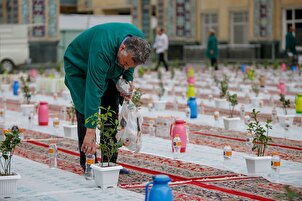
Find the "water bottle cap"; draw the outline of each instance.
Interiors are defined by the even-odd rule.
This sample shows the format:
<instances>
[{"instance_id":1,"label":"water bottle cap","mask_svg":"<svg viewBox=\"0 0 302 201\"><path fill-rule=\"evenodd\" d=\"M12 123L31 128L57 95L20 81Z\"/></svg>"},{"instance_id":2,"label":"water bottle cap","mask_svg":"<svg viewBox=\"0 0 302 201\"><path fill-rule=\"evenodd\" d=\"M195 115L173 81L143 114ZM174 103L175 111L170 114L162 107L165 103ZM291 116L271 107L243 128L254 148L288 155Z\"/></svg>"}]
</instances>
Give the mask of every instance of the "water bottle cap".
<instances>
[{"instance_id":1,"label":"water bottle cap","mask_svg":"<svg viewBox=\"0 0 302 201\"><path fill-rule=\"evenodd\" d=\"M171 181L171 179L166 175L156 175L154 176L153 177L153 181L155 182L159 182L166 183Z\"/></svg>"},{"instance_id":2,"label":"water bottle cap","mask_svg":"<svg viewBox=\"0 0 302 201\"><path fill-rule=\"evenodd\" d=\"M57 139L55 138L51 138L50 143L56 143L57 141Z\"/></svg>"},{"instance_id":3,"label":"water bottle cap","mask_svg":"<svg viewBox=\"0 0 302 201\"><path fill-rule=\"evenodd\" d=\"M47 105L49 103L45 102L42 102L41 100L40 105Z\"/></svg>"},{"instance_id":4,"label":"water bottle cap","mask_svg":"<svg viewBox=\"0 0 302 201\"><path fill-rule=\"evenodd\" d=\"M274 153L273 151L273 155L279 155L279 152L275 151Z\"/></svg>"},{"instance_id":5,"label":"water bottle cap","mask_svg":"<svg viewBox=\"0 0 302 201\"><path fill-rule=\"evenodd\" d=\"M186 121L181 119L176 119L175 122L177 124L182 124L186 123Z\"/></svg>"}]
</instances>

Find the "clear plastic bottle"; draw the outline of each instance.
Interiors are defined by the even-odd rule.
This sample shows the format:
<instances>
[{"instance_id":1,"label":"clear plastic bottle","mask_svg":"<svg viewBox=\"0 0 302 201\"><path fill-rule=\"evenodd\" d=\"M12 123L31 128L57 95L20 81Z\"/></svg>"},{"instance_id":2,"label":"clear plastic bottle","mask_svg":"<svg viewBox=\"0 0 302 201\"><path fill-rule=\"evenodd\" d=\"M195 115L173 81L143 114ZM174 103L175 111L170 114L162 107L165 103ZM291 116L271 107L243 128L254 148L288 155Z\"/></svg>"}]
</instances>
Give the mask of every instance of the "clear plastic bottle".
<instances>
[{"instance_id":1,"label":"clear plastic bottle","mask_svg":"<svg viewBox=\"0 0 302 201\"><path fill-rule=\"evenodd\" d=\"M59 127L59 123L60 123L59 119L57 115L56 114L53 118L53 126L54 128L58 128Z\"/></svg>"},{"instance_id":2,"label":"clear plastic bottle","mask_svg":"<svg viewBox=\"0 0 302 201\"><path fill-rule=\"evenodd\" d=\"M276 107L273 107L272 112L272 122L273 124L277 123L277 112Z\"/></svg>"},{"instance_id":3,"label":"clear plastic bottle","mask_svg":"<svg viewBox=\"0 0 302 201\"><path fill-rule=\"evenodd\" d=\"M251 116L245 116L244 119L244 123L247 125L251 122L250 117Z\"/></svg>"},{"instance_id":4,"label":"clear plastic bottle","mask_svg":"<svg viewBox=\"0 0 302 201\"><path fill-rule=\"evenodd\" d=\"M176 97L174 98L174 102L173 109L176 111L178 111L178 101Z\"/></svg>"},{"instance_id":5,"label":"clear plastic bottle","mask_svg":"<svg viewBox=\"0 0 302 201\"><path fill-rule=\"evenodd\" d=\"M28 129L32 129L33 125L33 119L34 115L33 112L30 112L28 115Z\"/></svg>"},{"instance_id":6,"label":"clear plastic bottle","mask_svg":"<svg viewBox=\"0 0 302 201\"><path fill-rule=\"evenodd\" d=\"M203 100L201 100L200 105L200 113L203 114L205 113L205 108Z\"/></svg>"},{"instance_id":7,"label":"clear plastic bottle","mask_svg":"<svg viewBox=\"0 0 302 201\"><path fill-rule=\"evenodd\" d=\"M5 118L6 104L6 100L5 96L1 96L0 99L0 122L5 122Z\"/></svg>"},{"instance_id":8,"label":"clear plastic bottle","mask_svg":"<svg viewBox=\"0 0 302 201\"><path fill-rule=\"evenodd\" d=\"M225 159L230 159L232 155L232 149L230 145L228 144L226 144L223 149L223 155Z\"/></svg>"},{"instance_id":9,"label":"clear plastic bottle","mask_svg":"<svg viewBox=\"0 0 302 201\"><path fill-rule=\"evenodd\" d=\"M91 165L95 163L95 155L93 154L87 154L86 157L86 162L85 173L84 175L86 180L93 180L94 177L92 167L91 169Z\"/></svg>"},{"instance_id":10,"label":"clear plastic bottle","mask_svg":"<svg viewBox=\"0 0 302 201\"><path fill-rule=\"evenodd\" d=\"M62 106L60 109L60 119L64 121L66 120L66 106Z\"/></svg>"},{"instance_id":11,"label":"clear plastic bottle","mask_svg":"<svg viewBox=\"0 0 302 201\"><path fill-rule=\"evenodd\" d=\"M181 141L180 137L178 136L180 135L175 135L175 137L173 139L173 145L174 155L174 159L176 159L180 158Z\"/></svg>"},{"instance_id":12,"label":"clear plastic bottle","mask_svg":"<svg viewBox=\"0 0 302 201\"><path fill-rule=\"evenodd\" d=\"M190 118L191 114L190 108L187 106L185 110L186 117L189 118Z\"/></svg>"},{"instance_id":13,"label":"clear plastic bottle","mask_svg":"<svg viewBox=\"0 0 302 201\"><path fill-rule=\"evenodd\" d=\"M214 120L217 121L219 120L219 111L214 111Z\"/></svg>"},{"instance_id":14,"label":"clear plastic bottle","mask_svg":"<svg viewBox=\"0 0 302 201\"><path fill-rule=\"evenodd\" d=\"M244 119L245 113L245 106L243 103L240 107L240 116L243 120Z\"/></svg>"},{"instance_id":15,"label":"clear plastic bottle","mask_svg":"<svg viewBox=\"0 0 302 201\"><path fill-rule=\"evenodd\" d=\"M278 152L274 152L271 160L272 173L272 177L277 183L279 179L279 174L281 163L280 157Z\"/></svg>"},{"instance_id":16,"label":"clear plastic bottle","mask_svg":"<svg viewBox=\"0 0 302 201\"><path fill-rule=\"evenodd\" d=\"M246 149L247 153L251 152L252 151L253 143L253 138L251 134L249 132L246 137Z\"/></svg>"},{"instance_id":17,"label":"clear plastic bottle","mask_svg":"<svg viewBox=\"0 0 302 201\"><path fill-rule=\"evenodd\" d=\"M190 131L189 124L187 123L185 124L186 130L187 144L189 144L190 138Z\"/></svg>"},{"instance_id":18,"label":"clear plastic bottle","mask_svg":"<svg viewBox=\"0 0 302 201\"><path fill-rule=\"evenodd\" d=\"M149 124L149 128L148 131L150 136L153 137L155 136L155 121L153 120L151 120Z\"/></svg>"},{"instance_id":19,"label":"clear plastic bottle","mask_svg":"<svg viewBox=\"0 0 302 201\"><path fill-rule=\"evenodd\" d=\"M57 146L56 139L51 139L49 146L48 152L49 156L49 167L52 168L57 168Z\"/></svg>"}]
</instances>

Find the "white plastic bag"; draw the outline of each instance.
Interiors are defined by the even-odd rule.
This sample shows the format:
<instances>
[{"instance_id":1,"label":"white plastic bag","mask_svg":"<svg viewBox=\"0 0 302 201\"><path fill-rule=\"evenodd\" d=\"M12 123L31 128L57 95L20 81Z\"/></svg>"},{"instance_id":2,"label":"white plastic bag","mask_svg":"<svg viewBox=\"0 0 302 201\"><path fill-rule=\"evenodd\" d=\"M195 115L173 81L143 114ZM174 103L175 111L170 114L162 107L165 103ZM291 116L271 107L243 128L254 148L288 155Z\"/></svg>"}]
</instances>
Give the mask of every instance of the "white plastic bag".
<instances>
[{"instance_id":1,"label":"white plastic bag","mask_svg":"<svg viewBox=\"0 0 302 201\"><path fill-rule=\"evenodd\" d=\"M138 152L141 150L142 144L141 129L143 121L143 118L139 111L131 101L128 102L124 101L119 115L119 121L122 128L117 134L116 138L122 140L124 146L128 149L134 152Z\"/></svg>"}]
</instances>

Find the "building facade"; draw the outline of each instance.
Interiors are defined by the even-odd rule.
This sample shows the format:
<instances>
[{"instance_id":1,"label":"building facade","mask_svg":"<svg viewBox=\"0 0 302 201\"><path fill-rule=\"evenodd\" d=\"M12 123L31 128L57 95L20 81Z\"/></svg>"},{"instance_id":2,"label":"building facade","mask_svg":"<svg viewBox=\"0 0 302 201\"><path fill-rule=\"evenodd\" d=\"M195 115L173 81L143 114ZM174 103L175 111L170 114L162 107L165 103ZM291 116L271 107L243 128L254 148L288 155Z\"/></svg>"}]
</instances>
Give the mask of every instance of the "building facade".
<instances>
[{"instance_id":1,"label":"building facade","mask_svg":"<svg viewBox=\"0 0 302 201\"><path fill-rule=\"evenodd\" d=\"M220 57L225 58L231 57L235 55L260 58L275 58L284 56L285 36L290 25L296 27L296 41L298 50L302 51L302 0L198 0L157 0L156 4L157 10L156 14L158 25L164 27L168 34L172 45L182 44L187 45L193 44L200 45L200 48L194 48L202 51L197 54L203 56L202 50L206 48L209 28L214 29L219 41L221 52ZM187 55L192 55L193 51L187 51ZM183 51L186 49L182 48L178 51ZM185 54L177 54L177 57Z\"/></svg>"},{"instance_id":2,"label":"building facade","mask_svg":"<svg viewBox=\"0 0 302 201\"><path fill-rule=\"evenodd\" d=\"M24 24L28 25L28 32L30 48L30 55L32 62L36 63L45 62L56 62L56 56L57 46L60 36L58 27L59 7L59 0L0 0L0 24Z\"/></svg>"}]
</instances>

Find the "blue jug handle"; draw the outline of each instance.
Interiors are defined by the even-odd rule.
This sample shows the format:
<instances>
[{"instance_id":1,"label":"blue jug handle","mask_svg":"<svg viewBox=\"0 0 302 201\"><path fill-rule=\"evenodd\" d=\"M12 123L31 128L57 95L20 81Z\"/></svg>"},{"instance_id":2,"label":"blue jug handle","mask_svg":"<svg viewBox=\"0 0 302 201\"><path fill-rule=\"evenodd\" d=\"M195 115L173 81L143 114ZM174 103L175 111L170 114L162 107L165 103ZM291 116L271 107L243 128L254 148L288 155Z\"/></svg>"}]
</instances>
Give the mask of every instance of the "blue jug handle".
<instances>
[{"instance_id":1,"label":"blue jug handle","mask_svg":"<svg viewBox=\"0 0 302 201\"><path fill-rule=\"evenodd\" d=\"M152 182L148 182L145 188L145 201L148 201L149 199L149 189L148 189L150 184L153 184L153 180Z\"/></svg>"}]
</instances>

